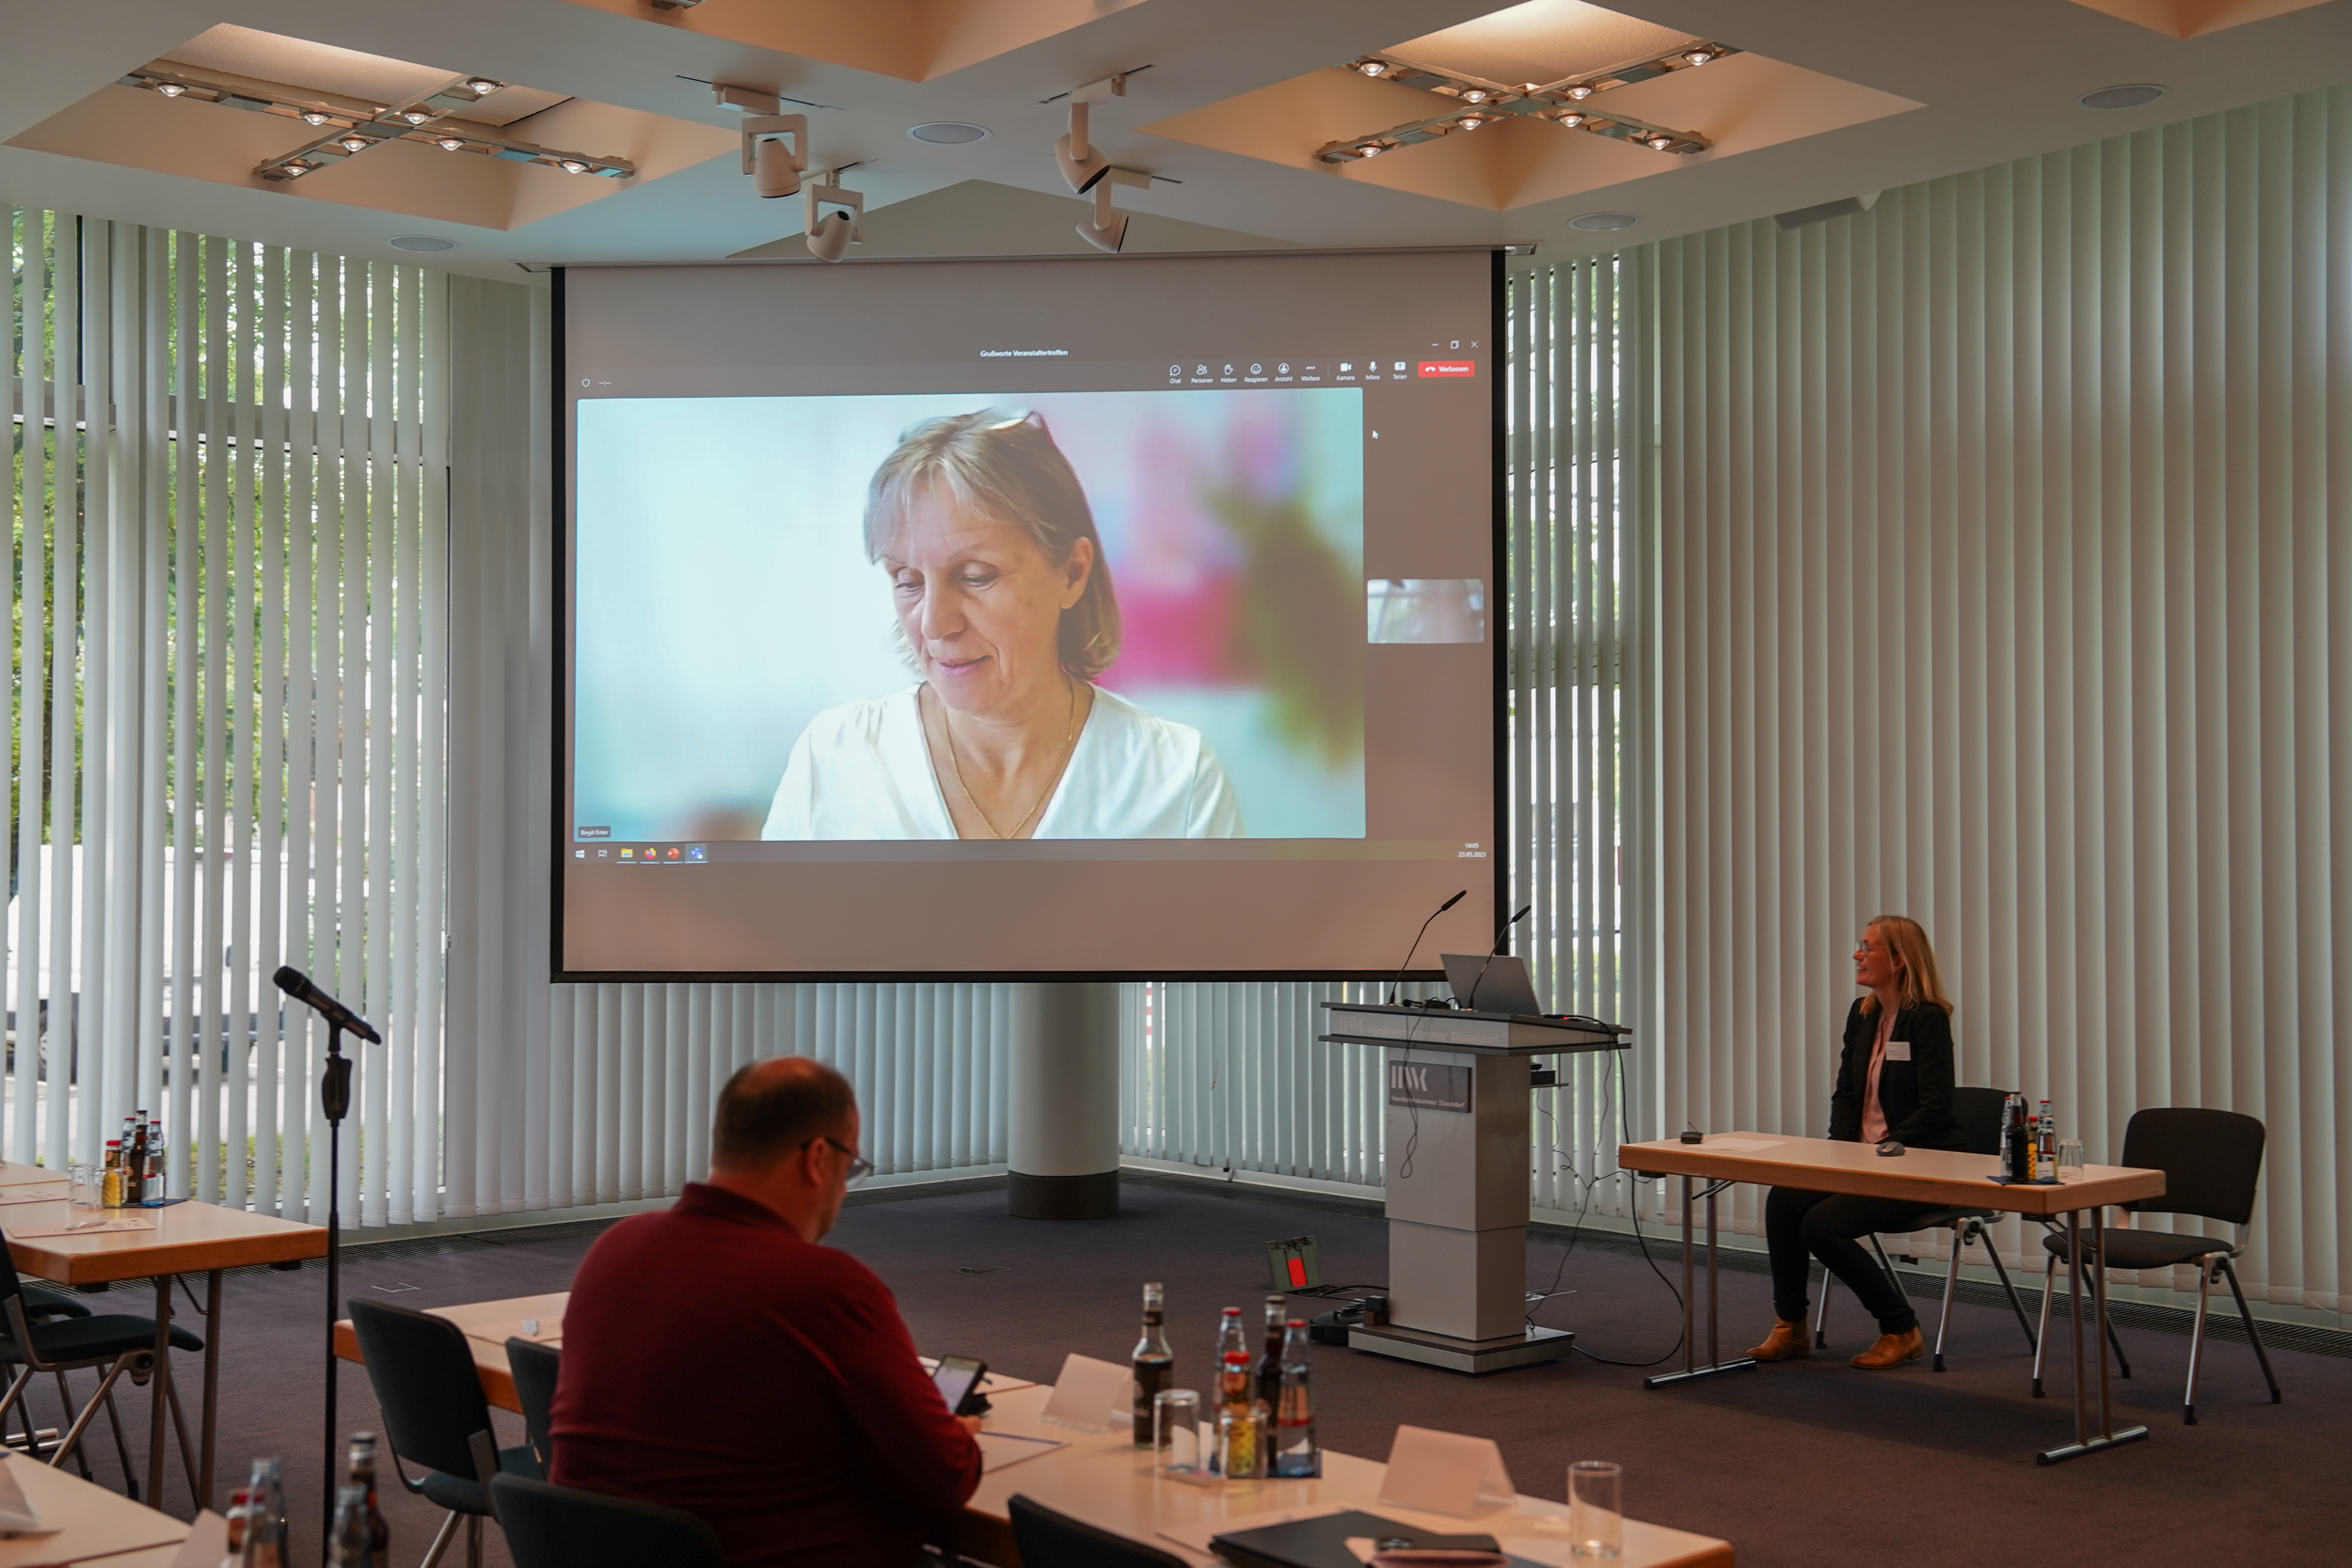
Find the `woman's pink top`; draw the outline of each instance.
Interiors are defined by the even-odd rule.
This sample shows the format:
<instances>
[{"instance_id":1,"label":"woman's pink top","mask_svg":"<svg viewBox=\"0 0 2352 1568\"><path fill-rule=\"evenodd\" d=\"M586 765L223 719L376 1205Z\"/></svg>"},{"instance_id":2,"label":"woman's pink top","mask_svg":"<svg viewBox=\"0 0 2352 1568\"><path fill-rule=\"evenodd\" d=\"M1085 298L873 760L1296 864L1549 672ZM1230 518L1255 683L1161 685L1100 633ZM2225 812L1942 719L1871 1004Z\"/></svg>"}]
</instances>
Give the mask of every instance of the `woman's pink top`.
<instances>
[{"instance_id":1,"label":"woman's pink top","mask_svg":"<svg viewBox=\"0 0 2352 1568\"><path fill-rule=\"evenodd\" d=\"M1861 1113L1861 1142L1875 1144L1887 1138L1888 1129L1879 1097L1880 1073L1885 1052L1897 1016L1896 1010L1881 1006L1878 1030L1867 1071Z\"/></svg>"}]
</instances>

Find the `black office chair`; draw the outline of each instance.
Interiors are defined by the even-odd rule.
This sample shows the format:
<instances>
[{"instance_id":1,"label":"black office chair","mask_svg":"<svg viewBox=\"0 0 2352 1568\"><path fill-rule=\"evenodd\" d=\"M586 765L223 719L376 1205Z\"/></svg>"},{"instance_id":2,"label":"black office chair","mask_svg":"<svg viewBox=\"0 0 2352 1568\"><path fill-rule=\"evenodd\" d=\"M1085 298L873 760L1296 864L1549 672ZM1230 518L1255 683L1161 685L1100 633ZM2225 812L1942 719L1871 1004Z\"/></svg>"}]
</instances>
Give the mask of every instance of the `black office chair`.
<instances>
[{"instance_id":1,"label":"black office chair","mask_svg":"<svg viewBox=\"0 0 2352 1568\"><path fill-rule=\"evenodd\" d=\"M516 1568L725 1568L725 1557L714 1530L699 1516L678 1510L502 1473L493 1479L488 1492Z\"/></svg>"},{"instance_id":2,"label":"black office chair","mask_svg":"<svg viewBox=\"0 0 2352 1568\"><path fill-rule=\"evenodd\" d=\"M1944 1349L1962 1257L1969 1241L1982 1243L2032 1352L2037 1351L2039 1340L1986 1227L2000 1212L1956 1206L1932 1211L1920 1217L1915 1229L1948 1228L1954 1233L1932 1354L1933 1370L1946 1370ZM1960 1086L1952 1091L1951 1110L1968 1153L1998 1155L2000 1143L2000 1125L2010 1091ZM1835 1276L1824 1270L1820 1301L1816 1311L1815 1346L1826 1347L1826 1311ZM1900 1291L1902 1284L1878 1236L1869 1238L1883 1269Z\"/></svg>"},{"instance_id":3,"label":"black office chair","mask_svg":"<svg viewBox=\"0 0 2352 1568\"><path fill-rule=\"evenodd\" d=\"M1017 1548L1025 1568L1186 1568L1183 1559L1061 1513L1016 1493L1007 1502Z\"/></svg>"},{"instance_id":4,"label":"black office chair","mask_svg":"<svg viewBox=\"0 0 2352 1568\"><path fill-rule=\"evenodd\" d=\"M383 1417L384 1429L402 1486L450 1511L423 1560L422 1568L436 1568L462 1519L467 1527L469 1566L480 1568L481 1521L494 1513L486 1481L501 1472L530 1476L537 1460L526 1445L498 1451L474 1358L462 1330L448 1320L407 1307L354 1299L348 1303L356 1338ZM405 1464L423 1466L423 1476L411 1481Z\"/></svg>"},{"instance_id":5,"label":"black office chair","mask_svg":"<svg viewBox=\"0 0 2352 1568\"><path fill-rule=\"evenodd\" d=\"M126 1373L143 1383L154 1370L155 1322L150 1317L129 1314L47 1316L35 1315L78 1306L43 1291L46 1303L29 1292L16 1271L5 1237L0 1237L0 1362L18 1369L0 1399L0 1428L4 1428L10 1410L17 1410L27 1427L29 1450L54 1467L77 1451L88 1426L102 1407L106 1411L122 1463L128 1494L135 1499L139 1492L113 1398L115 1384ZM44 1455L22 1402L34 1376L40 1372L56 1373L66 1410L75 1409L63 1379L67 1371L103 1368L98 1388L78 1411L54 1450ZM204 1340L174 1323L168 1341L174 1349L201 1352ZM194 1489L193 1458L184 1455Z\"/></svg>"},{"instance_id":6,"label":"black office chair","mask_svg":"<svg viewBox=\"0 0 2352 1568\"><path fill-rule=\"evenodd\" d=\"M2216 1277L2226 1277L2275 1404L2283 1399L2232 1263L2248 1243L2266 1134L2260 1119L2230 1111L2182 1107L2139 1110L2127 1122L2121 1165L2164 1170L2168 1189L2161 1196L2121 1204L2128 1212L2185 1214L2222 1221L2236 1227L2233 1241L2221 1241L2197 1234L2105 1227L2085 1237L2086 1250L2101 1251L2109 1269L2160 1269L2194 1262L2200 1266L2200 1291L2184 1402L2184 1424L2196 1424L2196 1396L2210 1285ZM2054 1231L2043 1239L2048 1257L2042 1311L2044 1345L2056 1269L2061 1261L2075 1267L2064 1231ZM2036 1352L2033 1395L2042 1397L2042 1354Z\"/></svg>"},{"instance_id":7,"label":"black office chair","mask_svg":"<svg viewBox=\"0 0 2352 1568\"><path fill-rule=\"evenodd\" d=\"M510 1337L506 1341L513 1379L525 1424L527 1441L539 1464L535 1479L546 1480L551 1472L552 1452L549 1433L549 1417L560 1369L560 1350L519 1337Z\"/></svg>"}]
</instances>

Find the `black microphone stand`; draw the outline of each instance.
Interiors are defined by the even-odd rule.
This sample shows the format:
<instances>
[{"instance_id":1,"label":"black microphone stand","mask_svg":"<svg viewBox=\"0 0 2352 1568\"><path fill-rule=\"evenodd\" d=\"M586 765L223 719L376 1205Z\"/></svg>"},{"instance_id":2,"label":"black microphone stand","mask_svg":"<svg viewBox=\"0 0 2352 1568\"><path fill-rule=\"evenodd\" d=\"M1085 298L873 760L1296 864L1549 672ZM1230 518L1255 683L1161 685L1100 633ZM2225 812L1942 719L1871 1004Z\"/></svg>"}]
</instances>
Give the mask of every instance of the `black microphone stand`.
<instances>
[{"instance_id":1,"label":"black microphone stand","mask_svg":"<svg viewBox=\"0 0 2352 1568\"><path fill-rule=\"evenodd\" d=\"M333 1338L338 1316L340 1243L340 1127L349 1109L351 1059L342 1053L342 1025L330 1019L326 1064L320 1085L321 1105L329 1126L327 1180L326 1327L325 1398L326 1457L322 1474L323 1502L322 1561L331 1553L336 1491L338 1360Z\"/></svg>"}]
</instances>

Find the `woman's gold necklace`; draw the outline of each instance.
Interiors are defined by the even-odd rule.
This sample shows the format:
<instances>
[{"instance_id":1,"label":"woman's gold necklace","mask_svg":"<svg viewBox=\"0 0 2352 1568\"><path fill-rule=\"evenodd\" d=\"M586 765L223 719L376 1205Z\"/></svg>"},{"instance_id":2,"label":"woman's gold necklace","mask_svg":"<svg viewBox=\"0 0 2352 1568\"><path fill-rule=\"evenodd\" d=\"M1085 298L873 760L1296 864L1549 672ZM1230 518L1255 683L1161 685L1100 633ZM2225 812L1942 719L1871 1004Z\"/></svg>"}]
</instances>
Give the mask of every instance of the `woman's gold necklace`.
<instances>
[{"instance_id":1,"label":"woman's gold necklace","mask_svg":"<svg viewBox=\"0 0 2352 1568\"><path fill-rule=\"evenodd\" d=\"M999 832L973 796L961 774L950 721L945 705L941 704L941 721L950 755L951 770L967 803L994 837L1000 840L1015 839L1041 810L1053 792L1067 763L1074 736L1076 684L1073 680L1070 689L1070 713L1066 730L1062 761L1034 804L1009 832Z\"/></svg>"}]
</instances>

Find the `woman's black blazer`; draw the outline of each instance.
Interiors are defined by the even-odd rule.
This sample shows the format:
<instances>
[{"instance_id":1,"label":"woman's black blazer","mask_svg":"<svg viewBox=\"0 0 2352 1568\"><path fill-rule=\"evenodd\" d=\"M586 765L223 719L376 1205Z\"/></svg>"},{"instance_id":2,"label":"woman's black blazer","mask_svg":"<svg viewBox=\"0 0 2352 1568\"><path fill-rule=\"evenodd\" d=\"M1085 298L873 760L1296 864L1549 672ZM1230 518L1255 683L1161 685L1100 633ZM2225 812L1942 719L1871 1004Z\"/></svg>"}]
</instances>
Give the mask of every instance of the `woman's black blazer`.
<instances>
[{"instance_id":1,"label":"woman's black blazer","mask_svg":"<svg viewBox=\"0 0 2352 1568\"><path fill-rule=\"evenodd\" d=\"M1922 1004L1899 1011L1889 1041L1907 1041L1912 1049L1909 1062L1887 1059L1881 1064L1878 1100L1891 1137L1908 1148L1961 1149L1965 1147L1950 1108L1955 1070L1948 1016L1938 1006ZM1860 1141L1862 1107L1878 1022L1875 1015L1866 1017L1858 998L1846 1020L1840 1066L1832 1102L1829 1136L1836 1141Z\"/></svg>"}]
</instances>

